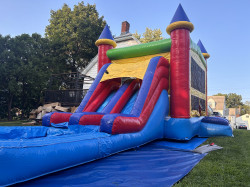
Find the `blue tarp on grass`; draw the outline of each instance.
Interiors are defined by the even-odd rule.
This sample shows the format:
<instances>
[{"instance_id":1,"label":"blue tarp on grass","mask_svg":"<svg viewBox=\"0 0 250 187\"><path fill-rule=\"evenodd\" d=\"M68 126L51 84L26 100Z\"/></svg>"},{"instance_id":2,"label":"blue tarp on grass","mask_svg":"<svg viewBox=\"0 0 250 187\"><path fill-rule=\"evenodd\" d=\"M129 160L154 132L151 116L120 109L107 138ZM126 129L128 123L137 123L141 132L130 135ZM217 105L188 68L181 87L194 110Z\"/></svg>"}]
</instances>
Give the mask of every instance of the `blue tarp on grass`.
<instances>
[{"instance_id":1,"label":"blue tarp on grass","mask_svg":"<svg viewBox=\"0 0 250 187\"><path fill-rule=\"evenodd\" d=\"M173 140L161 141L155 141L154 144L156 145L160 145L165 146L170 148L179 149L189 150L193 150L207 140L207 138L201 138L195 137L190 140L188 141L177 141Z\"/></svg>"},{"instance_id":2,"label":"blue tarp on grass","mask_svg":"<svg viewBox=\"0 0 250 187\"><path fill-rule=\"evenodd\" d=\"M207 154L194 153L190 151L173 150L154 142L147 145L127 151L93 162L69 169L32 180L18 185L19 186L96 186L161 186L171 186L182 178L191 171L191 169Z\"/></svg>"}]
</instances>

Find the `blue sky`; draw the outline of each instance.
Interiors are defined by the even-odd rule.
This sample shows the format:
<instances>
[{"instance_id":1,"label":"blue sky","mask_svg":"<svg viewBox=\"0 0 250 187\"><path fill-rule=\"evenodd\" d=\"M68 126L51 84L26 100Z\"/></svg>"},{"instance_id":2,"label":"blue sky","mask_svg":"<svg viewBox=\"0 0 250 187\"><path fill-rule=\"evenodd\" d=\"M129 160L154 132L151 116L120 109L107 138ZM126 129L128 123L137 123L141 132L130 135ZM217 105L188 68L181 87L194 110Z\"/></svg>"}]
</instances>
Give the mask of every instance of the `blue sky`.
<instances>
[{"instance_id":1,"label":"blue sky","mask_svg":"<svg viewBox=\"0 0 250 187\"><path fill-rule=\"evenodd\" d=\"M197 42L200 38L206 49L211 56L208 61L208 95L212 95L218 93L236 93L242 95L243 101L250 100L250 6L250 0L244 0L237 1L215 0L156 0L152 1L138 0L128 0L124 1L114 0L88 0L84 3L96 4L99 14L104 16L104 18L110 26L112 33L117 36L120 35L121 26L121 22L127 20L130 24L130 32L134 33L137 29L138 33L144 33L146 26L153 29L160 28L165 38L169 37L165 31L179 3L181 3L188 17L195 27L194 31L191 34L192 40ZM0 34L5 35L9 34L12 36L19 35L23 33L38 33L44 35L44 31L50 17L50 10L57 10L65 3L71 7L81 1L73 0L7 0L9 1L0 0Z\"/></svg>"}]
</instances>

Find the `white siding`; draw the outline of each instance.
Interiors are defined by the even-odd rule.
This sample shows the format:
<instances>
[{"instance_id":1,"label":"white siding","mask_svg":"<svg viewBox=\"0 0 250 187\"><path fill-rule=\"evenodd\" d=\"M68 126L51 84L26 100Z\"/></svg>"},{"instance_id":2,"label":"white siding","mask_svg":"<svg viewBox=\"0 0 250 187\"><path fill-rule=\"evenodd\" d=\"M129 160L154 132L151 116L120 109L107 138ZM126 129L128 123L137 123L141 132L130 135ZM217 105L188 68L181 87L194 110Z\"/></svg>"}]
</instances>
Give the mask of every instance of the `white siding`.
<instances>
[{"instance_id":1,"label":"white siding","mask_svg":"<svg viewBox=\"0 0 250 187\"><path fill-rule=\"evenodd\" d=\"M132 39L130 40L119 42L117 42L117 47L115 48L119 48L126 47L136 45L138 44L137 41L136 41Z\"/></svg>"},{"instance_id":2,"label":"white siding","mask_svg":"<svg viewBox=\"0 0 250 187\"><path fill-rule=\"evenodd\" d=\"M91 77L95 78L97 74L98 64L99 63L95 63L95 65L88 71L86 75Z\"/></svg>"},{"instance_id":3,"label":"white siding","mask_svg":"<svg viewBox=\"0 0 250 187\"><path fill-rule=\"evenodd\" d=\"M97 76L98 63L94 63L96 64L88 71L86 75L91 77L94 78ZM93 81L89 82L86 82L89 84L85 84L83 85L83 89L89 89L91 85L93 82Z\"/></svg>"}]
</instances>

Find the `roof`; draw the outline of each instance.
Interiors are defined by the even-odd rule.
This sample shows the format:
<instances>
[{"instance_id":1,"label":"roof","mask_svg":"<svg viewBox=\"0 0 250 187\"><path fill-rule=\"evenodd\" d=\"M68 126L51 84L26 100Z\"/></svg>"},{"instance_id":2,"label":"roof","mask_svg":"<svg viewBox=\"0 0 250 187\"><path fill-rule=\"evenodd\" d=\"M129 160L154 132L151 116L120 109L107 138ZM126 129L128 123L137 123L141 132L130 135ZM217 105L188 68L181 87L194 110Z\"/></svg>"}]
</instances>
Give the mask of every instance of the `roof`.
<instances>
[{"instance_id":1,"label":"roof","mask_svg":"<svg viewBox=\"0 0 250 187\"><path fill-rule=\"evenodd\" d=\"M112 35L108 25L106 25L101 34L99 38L100 39L107 39L114 40L113 36Z\"/></svg>"},{"instance_id":2,"label":"roof","mask_svg":"<svg viewBox=\"0 0 250 187\"><path fill-rule=\"evenodd\" d=\"M125 33L127 34L122 34L119 36L115 37L115 39L114 39L117 43L120 42L126 41L129 40L133 40L131 39L135 40L138 44L142 43L130 33Z\"/></svg>"},{"instance_id":3,"label":"roof","mask_svg":"<svg viewBox=\"0 0 250 187\"><path fill-rule=\"evenodd\" d=\"M246 116L250 117L250 114L243 114L245 115L241 115L241 116L237 118L246 117L248 117Z\"/></svg>"},{"instance_id":4,"label":"roof","mask_svg":"<svg viewBox=\"0 0 250 187\"><path fill-rule=\"evenodd\" d=\"M114 47L114 49L117 45L113 38L113 37L110 30L109 29L108 25L106 25L103 30L99 38L95 43L96 46L103 45L110 45Z\"/></svg>"},{"instance_id":5,"label":"roof","mask_svg":"<svg viewBox=\"0 0 250 187\"><path fill-rule=\"evenodd\" d=\"M190 21L180 3L179 5L169 25L168 25L166 30L169 35L172 31L173 31L177 29L187 29L191 32L193 31L194 27L194 26Z\"/></svg>"},{"instance_id":6,"label":"roof","mask_svg":"<svg viewBox=\"0 0 250 187\"><path fill-rule=\"evenodd\" d=\"M181 4L180 3L170 23L172 23L180 21L186 21L190 22L190 21L185 12Z\"/></svg>"},{"instance_id":7,"label":"roof","mask_svg":"<svg viewBox=\"0 0 250 187\"><path fill-rule=\"evenodd\" d=\"M200 48L202 53L207 53L207 52L204 46L201 41L200 39L197 44Z\"/></svg>"},{"instance_id":8,"label":"roof","mask_svg":"<svg viewBox=\"0 0 250 187\"><path fill-rule=\"evenodd\" d=\"M208 100L211 99L213 99L215 101L216 105L215 106L215 110L223 110L225 105L225 96L208 96Z\"/></svg>"}]
</instances>

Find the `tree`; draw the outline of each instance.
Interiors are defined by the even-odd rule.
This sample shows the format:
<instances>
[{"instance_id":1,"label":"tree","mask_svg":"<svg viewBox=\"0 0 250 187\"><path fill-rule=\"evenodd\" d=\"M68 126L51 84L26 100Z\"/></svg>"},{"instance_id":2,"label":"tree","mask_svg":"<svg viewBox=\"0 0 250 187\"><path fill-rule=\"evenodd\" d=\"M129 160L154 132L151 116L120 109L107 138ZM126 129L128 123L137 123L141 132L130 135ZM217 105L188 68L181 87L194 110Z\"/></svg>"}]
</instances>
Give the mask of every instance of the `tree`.
<instances>
[{"instance_id":1,"label":"tree","mask_svg":"<svg viewBox=\"0 0 250 187\"><path fill-rule=\"evenodd\" d=\"M0 112L0 116L3 117L10 116L10 114L13 98L13 93L15 88L13 85L14 73L15 75L14 71L10 71L10 69L14 67L14 63L13 65L10 60L12 56L9 49L11 44L11 38L12 37L8 36L3 37L1 34L0 36L0 83L0 105L1 103ZM8 114L5 112L8 111ZM10 68L7 67L9 66Z\"/></svg>"},{"instance_id":2,"label":"tree","mask_svg":"<svg viewBox=\"0 0 250 187\"><path fill-rule=\"evenodd\" d=\"M137 33L137 30L135 34L132 35L137 38L140 42L144 43L153 42L151 41L156 41L164 39L162 36L162 33L160 29L155 29L153 30L147 27L145 32L143 33L143 37L141 37L141 35Z\"/></svg>"},{"instance_id":3,"label":"tree","mask_svg":"<svg viewBox=\"0 0 250 187\"><path fill-rule=\"evenodd\" d=\"M217 93L219 94L215 94L214 96L227 96L227 94Z\"/></svg>"},{"instance_id":4,"label":"tree","mask_svg":"<svg viewBox=\"0 0 250 187\"><path fill-rule=\"evenodd\" d=\"M226 103L226 107L229 108L238 108L239 106L243 106L242 100L242 96L240 95L235 94L237 93L233 93L225 94L219 93L214 95L215 96L225 96Z\"/></svg>"},{"instance_id":5,"label":"tree","mask_svg":"<svg viewBox=\"0 0 250 187\"><path fill-rule=\"evenodd\" d=\"M0 91L1 107L1 112L0 117L6 117L6 112L3 111L8 111L7 115L9 120L13 119L12 118L11 113L11 108L16 107L22 110L22 114L27 116L31 109L35 108L41 103L42 91L46 88L50 74L50 66L51 66L49 53L50 49L48 39L43 38L38 34L32 34L32 36L27 34L23 34L12 39L9 35L4 37L0 35L0 80L1 82L0 87L1 93Z\"/></svg>"},{"instance_id":6,"label":"tree","mask_svg":"<svg viewBox=\"0 0 250 187\"><path fill-rule=\"evenodd\" d=\"M60 61L60 63L70 66L71 71L75 71L79 68L84 68L97 53L98 49L95 45L95 41L97 40L103 29L106 23L101 16L100 18L95 5L89 5L91 4L84 5L84 1L74 6L73 10L65 3L62 8L56 11L51 10L51 17L49 21L50 23L46 28L46 35L52 43L52 54L56 60Z\"/></svg>"},{"instance_id":7,"label":"tree","mask_svg":"<svg viewBox=\"0 0 250 187\"><path fill-rule=\"evenodd\" d=\"M248 114L250 113L250 106L246 105L248 104L243 104L242 101L242 96L235 93L232 93L226 94L219 93L214 96L225 96L226 103L226 107L229 108L240 108L238 107L242 108L240 110L241 112L240 113L241 115Z\"/></svg>"},{"instance_id":8,"label":"tree","mask_svg":"<svg viewBox=\"0 0 250 187\"><path fill-rule=\"evenodd\" d=\"M133 35L134 37L140 41L141 37L141 34L138 34L137 30Z\"/></svg>"},{"instance_id":9,"label":"tree","mask_svg":"<svg viewBox=\"0 0 250 187\"><path fill-rule=\"evenodd\" d=\"M250 114L250 106L244 104L241 106L241 110L240 114L242 115L246 114Z\"/></svg>"},{"instance_id":10,"label":"tree","mask_svg":"<svg viewBox=\"0 0 250 187\"><path fill-rule=\"evenodd\" d=\"M226 102L227 108L236 108L243 105L244 104L240 101L242 101L242 96L240 95L235 94L237 93L231 93L227 94L226 98Z\"/></svg>"}]
</instances>

